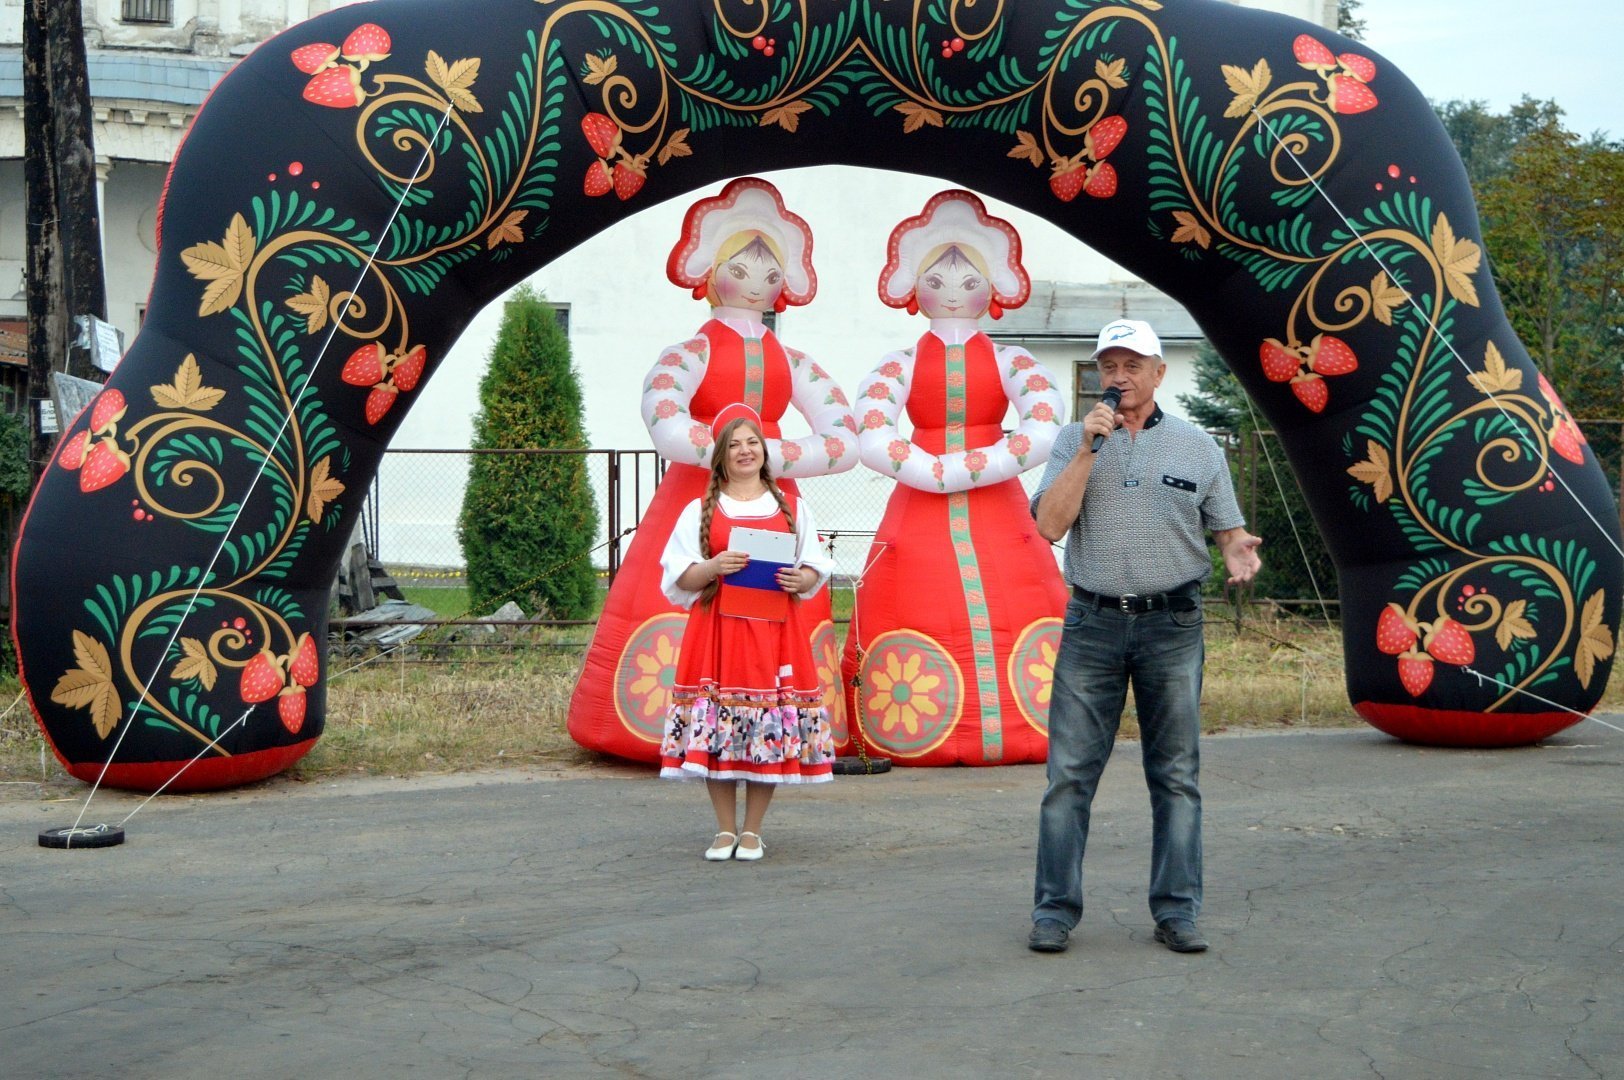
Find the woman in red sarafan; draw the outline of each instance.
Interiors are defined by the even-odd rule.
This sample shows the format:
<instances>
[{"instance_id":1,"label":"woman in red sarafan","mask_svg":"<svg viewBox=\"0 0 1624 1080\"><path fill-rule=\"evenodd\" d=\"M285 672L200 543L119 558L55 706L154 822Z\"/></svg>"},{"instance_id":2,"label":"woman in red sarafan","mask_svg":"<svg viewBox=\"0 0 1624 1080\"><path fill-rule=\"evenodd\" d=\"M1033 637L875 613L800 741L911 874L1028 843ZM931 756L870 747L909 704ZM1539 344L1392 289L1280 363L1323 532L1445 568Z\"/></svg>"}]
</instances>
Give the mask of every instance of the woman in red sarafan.
<instances>
[{"instance_id":1,"label":"woman in red sarafan","mask_svg":"<svg viewBox=\"0 0 1624 1080\"><path fill-rule=\"evenodd\" d=\"M692 610L684 634L660 750L661 776L705 778L719 829L704 857L712 861L762 858L761 823L777 785L831 780L834 748L825 694L810 647L805 598L818 594L834 568L833 560L819 549L813 518L804 500L788 497L773 480L759 418L748 405L737 404L721 409L712 425L716 448L704 495L685 506L661 556L662 590L672 603ZM742 528L794 536L794 558L744 584L750 559L736 531ZM746 788L744 827L738 826L736 789L741 780Z\"/></svg>"},{"instance_id":2,"label":"woman in red sarafan","mask_svg":"<svg viewBox=\"0 0 1624 1080\"><path fill-rule=\"evenodd\" d=\"M1031 291L1017 233L1008 222L989 216L975 194L954 189L933 196L920 215L905 220L892 232L879 290L883 303L929 317L931 327L912 348L890 353L859 385L855 410L864 465L897 481L862 575L842 670L867 747L906 765L1008 764L1046 760L1049 691L1067 593L1050 546L1037 533L1018 474L1043 464L1064 420L1064 403L1056 380L1024 349L996 345L980 328L981 317L1023 304ZM909 436L898 427L904 411L913 428Z\"/></svg>"},{"instance_id":3,"label":"woman in red sarafan","mask_svg":"<svg viewBox=\"0 0 1624 1080\"><path fill-rule=\"evenodd\" d=\"M811 233L804 220L786 209L778 190L765 180L747 177L730 181L718 196L699 200L687 212L682 235L667 261L668 278L712 304L711 317L691 339L664 349L642 383L641 415L668 466L609 591L570 704L567 730L584 747L637 761L656 762L686 615L661 593L659 557L681 510L704 493L713 458L712 420L728 403L743 402L759 414L767 462L790 499L799 494L793 478L846 471L857 463L857 441L848 398L824 369L800 352L784 347L764 324L765 313L811 302L816 292ZM838 667L838 647L826 592L808 601L803 612L815 655L830 673ZM812 433L798 439L783 438L779 423L791 406L807 419Z\"/></svg>"}]
</instances>

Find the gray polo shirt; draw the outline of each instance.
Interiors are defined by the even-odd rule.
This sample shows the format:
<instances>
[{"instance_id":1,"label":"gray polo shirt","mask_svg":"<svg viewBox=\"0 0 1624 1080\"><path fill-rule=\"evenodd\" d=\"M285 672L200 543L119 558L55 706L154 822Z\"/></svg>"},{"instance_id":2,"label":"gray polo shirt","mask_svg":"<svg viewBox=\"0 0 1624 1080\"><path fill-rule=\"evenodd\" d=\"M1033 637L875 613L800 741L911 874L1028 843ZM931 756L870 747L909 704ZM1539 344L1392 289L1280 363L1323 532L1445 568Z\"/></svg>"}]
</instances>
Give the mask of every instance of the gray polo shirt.
<instances>
[{"instance_id":1,"label":"gray polo shirt","mask_svg":"<svg viewBox=\"0 0 1624 1080\"><path fill-rule=\"evenodd\" d=\"M1211 575L1212 563L1204 534L1244 526L1223 452L1211 436L1186 421L1158 411L1136 437L1120 427L1106 439L1090 475L1079 517L1067 535L1063 574L1069 583L1107 596L1160 593ZM1058 435L1031 507L1035 516L1038 500L1082 447L1083 424L1071 422Z\"/></svg>"}]
</instances>

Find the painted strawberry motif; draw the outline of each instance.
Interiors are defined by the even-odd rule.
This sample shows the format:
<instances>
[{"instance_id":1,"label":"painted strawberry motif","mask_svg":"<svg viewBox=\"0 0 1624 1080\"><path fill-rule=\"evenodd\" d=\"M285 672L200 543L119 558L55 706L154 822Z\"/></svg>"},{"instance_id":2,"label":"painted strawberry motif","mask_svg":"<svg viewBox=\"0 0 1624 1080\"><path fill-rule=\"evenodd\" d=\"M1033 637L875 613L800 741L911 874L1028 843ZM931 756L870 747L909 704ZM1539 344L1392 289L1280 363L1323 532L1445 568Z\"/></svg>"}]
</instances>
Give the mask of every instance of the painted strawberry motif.
<instances>
[{"instance_id":1,"label":"painted strawberry motif","mask_svg":"<svg viewBox=\"0 0 1624 1080\"><path fill-rule=\"evenodd\" d=\"M398 391L387 383L373 387L365 403L365 416L368 423L376 425L390 411L398 396Z\"/></svg>"},{"instance_id":2,"label":"painted strawberry motif","mask_svg":"<svg viewBox=\"0 0 1624 1080\"><path fill-rule=\"evenodd\" d=\"M83 463L89 441L91 436L89 431L82 431L66 442L57 458L62 467L70 471L79 469Z\"/></svg>"},{"instance_id":3,"label":"painted strawberry motif","mask_svg":"<svg viewBox=\"0 0 1624 1080\"><path fill-rule=\"evenodd\" d=\"M305 719L307 703L307 694L303 686L294 686L282 690L278 698L278 714L282 724L290 734L298 734L302 728Z\"/></svg>"},{"instance_id":4,"label":"painted strawberry motif","mask_svg":"<svg viewBox=\"0 0 1624 1080\"><path fill-rule=\"evenodd\" d=\"M1376 632L1377 647L1384 654L1398 656L1414 649L1418 639L1418 627L1397 603L1389 603L1384 609L1378 621Z\"/></svg>"},{"instance_id":5,"label":"painted strawberry motif","mask_svg":"<svg viewBox=\"0 0 1624 1080\"><path fill-rule=\"evenodd\" d=\"M1087 174L1081 165L1069 162L1057 168L1050 180L1050 186L1053 194L1063 202L1069 202L1075 199L1082 190L1087 179Z\"/></svg>"},{"instance_id":6,"label":"painted strawberry motif","mask_svg":"<svg viewBox=\"0 0 1624 1080\"><path fill-rule=\"evenodd\" d=\"M1420 697L1429 687L1434 675L1434 665L1431 658L1420 653L1408 652L1398 659L1398 674L1405 689L1414 697Z\"/></svg>"},{"instance_id":7,"label":"painted strawberry motif","mask_svg":"<svg viewBox=\"0 0 1624 1080\"><path fill-rule=\"evenodd\" d=\"M116 389L106 389L99 394L92 410L90 427L93 432L100 434L105 432L126 415L127 405L124 395Z\"/></svg>"},{"instance_id":8,"label":"painted strawberry motif","mask_svg":"<svg viewBox=\"0 0 1624 1080\"><path fill-rule=\"evenodd\" d=\"M346 362L341 372L341 380L348 384L358 386L370 386L383 381L386 376L384 348L379 344L375 342L363 345L354 351Z\"/></svg>"},{"instance_id":9,"label":"painted strawberry motif","mask_svg":"<svg viewBox=\"0 0 1624 1080\"><path fill-rule=\"evenodd\" d=\"M1095 198L1109 198L1116 194L1118 187L1118 175L1113 165L1108 162L1101 162L1088 170L1088 178L1083 187L1086 192Z\"/></svg>"},{"instance_id":10,"label":"painted strawberry motif","mask_svg":"<svg viewBox=\"0 0 1624 1080\"><path fill-rule=\"evenodd\" d=\"M1348 75L1334 75L1328 81L1330 92L1328 103L1334 112L1346 115L1359 114L1375 108L1379 102L1376 96L1363 82Z\"/></svg>"},{"instance_id":11,"label":"painted strawberry motif","mask_svg":"<svg viewBox=\"0 0 1624 1080\"><path fill-rule=\"evenodd\" d=\"M269 650L262 650L243 668L239 685L240 696L245 703L255 704L267 701L278 695L285 683L276 657Z\"/></svg>"},{"instance_id":12,"label":"painted strawberry motif","mask_svg":"<svg viewBox=\"0 0 1624 1080\"><path fill-rule=\"evenodd\" d=\"M621 201L629 201L644 185L647 176L644 171L631 162L623 162L613 170L613 185L616 194Z\"/></svg>"},{"instance_id":13,"label":"painted strawberry motif","mask_svg":"<svg viewBox=\"0 0 1624 1080\"><path fill-rule=\"evenodd\" d=\"M1361 82L1368 83L1375 80L1377 73L1377 65L1367 57L1351 53L1343 53L1335 57L1345 72Z\"/></svg>"},{"instance_id":14,"label":"painted strawberry motif","mask_svg":"<svg viewBox=\"0 0 1624 1080\"><path fill-rule=\"evenodd\" d=\"M1546 429L1552 448L1565 459L1575 464L1584 464L1584 447L1588 441L1545 376L1541 373L1538 377L1539 388L1549 407L1552 416Z\"/></svg>"},{"instance_id":15,"label":"painted strawberry motif","mask_svg":"<svg viewBox=\"0 0 1624 1080\"><path fill-rule=\"evenodd\" d=\"M1122 141L1127 131L1127 122L1122 116L1108 116L1098 121L1085 137L1085 150L1091 158L1097 162L1105 160Z\"/></svg>"},{"instance_id":16,"label":"painted strawberry motif","mask_svg":"<svg viewBox=\"0 0 1624 1080\"><path fill-rule=\"evenodd\" d=\"M582 118L581 128L589 144L599 158L611 158L619 145L622 133L617 124L607 115L600 113L588 113Z\"/></svg>"},{"instance_id":17,"label":"painted strawberry motif","mask_svg":"<svg viewBox=\"0 0 1624 1080\"><path fill-rule=\"evenodd\" d=\"M302 633L298 639L290 656L289 675L293 683L300 687L310 687L315 685L319 678L319 652L314 639L309 633Z\"/></svg>"},{"instance_id":18,"label":"painted strawberry motif","mask_svg":"<svg viewBox=\"0 0 1624 1080\"><path fill-rule=\"evenodd\" d=\"M1309 346L1308 367L1322 376L1336 376L1348 374L1357 369L1358 365L1357 357L1350 347L1338 337L1322 334L1316 336Z\"/></svg>"},{"instance_id":19,"label":"painted strawberry motif","mask_svg":"<svg viewBox=\"0 0 1624 1080\"><path fill-rule=\"evenodd\" d=\"M130 458L108 439L95 444L84 458L79 478L81 493L92 493L119 481L130 470Z\"/></svg>"},{"instance_id":20,"label":"painted strawberry motif","mask_svg":"<svg viewBox=\"0 0 1624 1080\"><path fill-rule=\"evenodd\" d=\"M356 107L366 98L360 87L360 74L356 69L346 66L329 68L317 74L306 84L302 95L305 100L314 104L339 109Z\"/></svg>"},{"instance_id":21,"label":"painted strawberry motif","mask_svg":"<svg viewBox=\"0 0 1624 1080\"><path fill-rule=\"evenodd\" d=\"M1449 617L1441 617L1434 625L1424 640L1424 649L1439 662L1462 666L1471 664L1475 658L1475 646L1469 633L1460 623Z\"/></svg>"},{"instance_id":22,"label":"painted strawberry motif","mask_svg":"<svg viewBox=\"0 0 1624 1080\"><path fill-rule=\"evenodd\" d=\"M1302 34L1295 39L1293 45L1294 56L1302 67L1312 70L1327 71L1336 66L1337 59L1330 49L1308 34Z\"/></svg>"},{"instance_id":23,"label":"painted strawberry motif","mask_svg":"<svg viewBox=\"0 0 1624 1080\"><path fill-rule=\"evenodd\" d=\"M291 56L293 64L302 72L313 75L333 65L340 55L339 48L328 43L313 43L294 50Z\"/></svg>"},{"instance_id":24,"label":"painted strawberry motif","mask_svg":"<svg viewBox=\"0 0 1624 1080\"><path fill-rule=\"evenodd\" d=\"M391 36L381 27L372 23L364 23L352 31L346 38L341 48L345 59L365 64L383 60L389 56L392 46Z\"/></svg>"},{"instance_id":25,"label":"painted strawberry motif","mask_svg":"<svg viewBox=\"0 0 1624 1080\"><path fill-rule=\"evenodd\" d=\"M1260 348L1260 358L1264 374L1272 382L1287 382L1297 376L1301 370L1302 358L1294 349L1290 349L1276 339L1266 339Z\"/></svg>"},{"instance_id":26,"label":"painted strawberry motif","mask_svg":"<svg viewBox=\"0 0 1624 1080\"><path fill-rule=\"evenodd\" d=\"M1328 403L1328 386L1318 374L1306 373L1293 378L1290 385L1293 392L1303 405L1316 414L1323 412Z\"/></svg>"},{"instance_id":27,"label":"painted strawberry motif","mask_svg":"<svg viewBox=\"0 0 1624 1080\"><path fill-rule=\"evenodd\" d=\"M605 195L611 191L614 186L609 169L603 160L594 160L588 168L583 184L584 193L590 197L597 197Z\"/></svg>"},{"instance_id":28,"label":"painted strawberry motif","mask_svg":"<svg viewBox=\"0 0 1624 1080\"><path fill-rule=\"evenodd\" d=\"M391 376L396 387L400 390L406 392L412 391L418 383L426 365L426 346L419 345L410 350L392 369Z\"/></svg>"}]
</instances>

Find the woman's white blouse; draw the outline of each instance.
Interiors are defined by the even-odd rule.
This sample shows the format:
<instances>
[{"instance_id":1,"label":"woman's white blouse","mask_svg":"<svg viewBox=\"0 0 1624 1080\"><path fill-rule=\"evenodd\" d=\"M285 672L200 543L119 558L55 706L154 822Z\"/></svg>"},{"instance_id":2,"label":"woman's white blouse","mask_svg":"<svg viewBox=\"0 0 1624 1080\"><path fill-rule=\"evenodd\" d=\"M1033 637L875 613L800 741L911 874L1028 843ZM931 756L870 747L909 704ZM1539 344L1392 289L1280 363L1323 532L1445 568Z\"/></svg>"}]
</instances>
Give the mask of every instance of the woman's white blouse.
<instances>
[{"instance_id":1,"label":"woman's white blouse","mask_svg":"<svg viewBox=\"0 0 1624 1080\"><path fill-rule=\"evenodd\" d=\"M691 565L705 561L700 549L699 534L702 500L695 500L685 507L675 525L661 557L661 589L669 601L685 609L690 609L700 592L683 590L676 582ZM835 567L834 559L819 545L815 521L807 504L803 499L795 499L793 505L800 564L817 572L819 582L807 595L813 595L827 582ZM719 509L734 520L767 519L780 515L778 504L770 493L764 493L756 499L744 501L735 500L724 494L719 495Z\"/></svg>"}]
</instances>

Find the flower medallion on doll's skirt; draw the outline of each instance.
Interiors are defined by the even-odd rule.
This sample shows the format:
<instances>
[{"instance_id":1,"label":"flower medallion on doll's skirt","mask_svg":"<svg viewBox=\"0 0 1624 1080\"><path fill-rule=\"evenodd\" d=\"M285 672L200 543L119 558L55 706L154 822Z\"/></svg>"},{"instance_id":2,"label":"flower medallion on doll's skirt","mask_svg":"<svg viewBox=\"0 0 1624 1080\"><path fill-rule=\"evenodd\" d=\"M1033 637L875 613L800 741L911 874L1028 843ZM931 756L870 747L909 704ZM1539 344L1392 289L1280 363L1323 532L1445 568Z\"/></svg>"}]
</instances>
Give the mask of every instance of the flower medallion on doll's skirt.
<instances>
[{"instance_id":1,"label":"flower medallion on doll's skirt","mask_svg":"<svg viewBox=\"0 0 1624 1080\"><path fill-rule=\"evenodd\" d=\"M901 629L880 635L870 645L863 667L860 700L865 730L869 740L897 757L918 757L938 747L956 728L962 708L964 682L957 664L942 646L929 636Z\"/></svg>"},{"instance_id":2,"label":"flower medallion on doll's skirt","mask_svg":"<svg viewBox=\"0 0 1624 1080\"><path fill-rule=\"evenodd\" d=\"M1007 670L1007 679L1018 709L1026 722L1048 736L1048 717L1054 673L1062 629L1062 619L1044 618L1033 622L1022 631L1010 653Z\"/></svg>"},{"instance_id":3,"label":"flower medallion on doll's skirt","mask_svg":"<svg viewBox=\"0 0 1624 1080\"><path fill-rule=\"evenodd\" d=\"M663 732L664 719L672 704L679 649L687 617L682 613L666 612L650 618L629 637L616 670L615 704L617 715L626 728L645 741L658 743Z\"/></svg>"}]
</instances>

